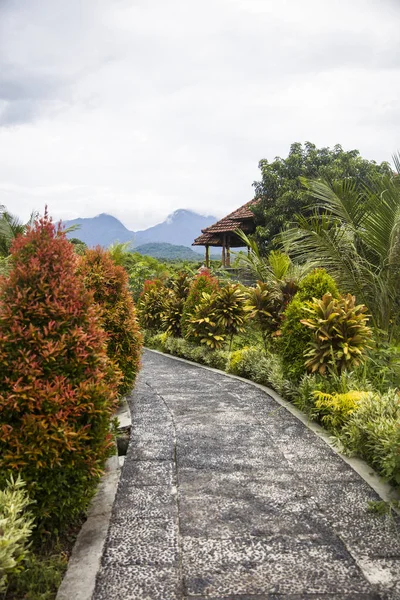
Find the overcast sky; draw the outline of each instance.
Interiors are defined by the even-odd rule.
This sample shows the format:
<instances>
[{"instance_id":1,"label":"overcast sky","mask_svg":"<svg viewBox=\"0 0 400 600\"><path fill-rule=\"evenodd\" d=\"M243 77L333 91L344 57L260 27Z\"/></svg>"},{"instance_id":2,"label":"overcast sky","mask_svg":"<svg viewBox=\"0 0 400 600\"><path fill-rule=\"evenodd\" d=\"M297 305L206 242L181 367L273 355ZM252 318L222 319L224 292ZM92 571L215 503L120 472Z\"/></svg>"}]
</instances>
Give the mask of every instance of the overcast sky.
<instances>
[{"instance_id":1,"label":"overcast sky","mask_svg":"<svg viewBox=\"0 0 400 600\"><path fill-rule=\"evenodd\" d=\"M140 229L158 223L177 208L186 208L220 218L252 198L252 182L259 178L258 161L287 155L291 142L308 140L322 147L340 143L347 150L358 148L366 159L387 160L400 148L400 0L0 0L0 203L26 220L32 208L43 212L46 202L53 217L67 219L107 212L121 219L130 229Z\"/></svg>"}]
</instances>

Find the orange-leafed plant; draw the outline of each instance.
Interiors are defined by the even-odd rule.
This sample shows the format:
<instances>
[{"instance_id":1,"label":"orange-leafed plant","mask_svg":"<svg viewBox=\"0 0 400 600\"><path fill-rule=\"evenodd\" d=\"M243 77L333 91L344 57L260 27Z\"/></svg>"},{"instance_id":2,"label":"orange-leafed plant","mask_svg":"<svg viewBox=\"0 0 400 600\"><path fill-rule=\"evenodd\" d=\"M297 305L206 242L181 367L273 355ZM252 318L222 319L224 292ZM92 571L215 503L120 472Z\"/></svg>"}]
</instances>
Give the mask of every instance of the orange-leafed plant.
<instances>
[{"instance_id":1,"label":"orange-leafed plant","mask_svg":"<svg viewBox=\"0 0 400 600\"><path fill-rule=\"evenodd\" d=\"M109 252L98 246L94 249L87 250L80 263L79 272L83 277L85 286L92 292L96 303L100 307L102 327L107 334L107 353L110 359L116 363L123 376L118 388L119 395L123 396L131 392L139 369L142 344L142 336L139 330L134 303L128 287L128 276L124 268L115 264Z\"/></svg>"},{"instance_id":2,"label":"orange-leafed plant","mask_svg":"<svg viewBox=\"0 0 400 600\"><path fill-rule=\"evenodd\" d=\"M17 238L12 247L12 269L8 277L0 283L0 486L12 474L20 474L26 483L30 498L36 502L31 506L41 531L51 528L53 532L69 522L86 508L113 444L110 428L110 419L117 402L118 377L106 354L106 336L101 327L100 318L91 293L85 289L83 282L76 274L76 254L60 229L56 228L46 213L25 235Z\"/></svg>"}]
</instances>

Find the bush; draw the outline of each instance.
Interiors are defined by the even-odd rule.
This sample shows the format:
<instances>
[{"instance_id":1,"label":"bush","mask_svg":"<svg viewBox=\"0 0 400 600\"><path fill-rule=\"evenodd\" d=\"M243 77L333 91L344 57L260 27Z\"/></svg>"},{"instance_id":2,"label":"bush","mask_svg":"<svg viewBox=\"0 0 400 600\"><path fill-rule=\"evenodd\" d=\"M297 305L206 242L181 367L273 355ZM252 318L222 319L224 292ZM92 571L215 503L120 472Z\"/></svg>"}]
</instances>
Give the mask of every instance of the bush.
<instances>
[{"instance_id":1,"label":"bush","mask_svg":"<svg viewBox=\"0 0 400 600\"><path fill-rule=\"evenodd\" d=\"M120 396L128 395L133 387L139 368L142 343L142 336L139 331L134 304L128 286L128 276L124 268L115 264L109 253L98 246L94 249L87 250L80 263L79 272L83 277L86 288L92 292L95 302L99 306L101 314L101 324L107 335L107 355L117 366L123 376L118 387L118 392Z\"/></svg>"},{"instance_id":2,"label":"bush","mask_svg":"<svg viewBox=\"0 0 400 600\"><path fill-rule=\"evenodd\" d=\"M339 434L339 438L348 452L355 453L369 462L383 476L394 483L400 484L400 398L398 390L392 389L385 394L369 394L352 414Z\"/></svg>"},{"instance_id":3,"label":"bush","mask_svg":"<svg viewBox=\"0 0 400 600\"><path fill-rule=\"evenodd\" d=\"M163 318L165 311L165 304L170 292L161 280L157 279L145 281L143 290L139 297L137 304L138 316L140 325L144 328L152 331L157 332L163 329Z\"/></svg>"},{"instance_id":4,"label":"bush","mask_svg":"<svg viewBox=\"0 0 400 600\"><path fill-rule=\"evenodd\" d=\"M184 304L181 323L181 327L182 335L191 341L197 341L192 338L189 331L190 327L190 322L194 314L196 309L200 303L204 292L211 294L219 289L218 281L210 275L209 271L204 269L203 271L194 278L190 286L187 298Z\"/></svg>"},{"instance_id":5,"label":"bush","mask_svg":"<svg viewBox=\"0 0 400 600\"><path fill-rule=\"evenodd\" d=\"M299 381L306 372L306 368L305 363L307 359L305 355L308 350L313 338L312 332L301 322L309 316L306 307L306 301L310 301L314 298L322 298L323 294L327 292L331 293L333 297L338 297L338 291L334 280L323 269L316 269L305 277L299 285L299 288L293 299L288 305L283 314L283 320L279 342L278 350L282 357L283 364L285 375L295 381Z\"/></svg>"},{"instance_id":6,"label":"bush","mask_svg":"<svg viewBox=\"0 0 400 600\"><path fill-rule=\"evenodd\" d=\"M15 481L11 476L4 490L0 490L0 593L6 590L8 576L18 574L23 567L23 562L25 559L28 546L28 541L31 535L33 526L33 518L31 513L26 510L31 503L27 494L24 488L25 484L19 476Z\"/></svg>"},{"instance_id":7,"label":"bush","mask_svg":"<svg viewBox=\"0 0 400 600\"><path fill-rule=\"evenodd\" d=\"M170 354L184 358L218 369L225 370L227 361L229 356L228 352L221 350L211 350L206 347L193 344L182 338L175 338L167 337L165 344L165 351Z\"/></svg>"},{"instance_id":8,"label":"bush","mask_svg":"<svg viewBox=\"0 0 400 600\"><path fill-rule=\"evenodd\" d=\"M284 384L284 380L280 358L276 355L271 353L266 355L260 352L259 348L250 347L241 349L231 353L230 359L227 366L227 372L240 376L264 385L273 387L276 391L281 392Z\"/></svg>"},{"instance_id":9,"label":"bush","mask_svg":"<svg viewBox=\"0 0 400 600\"><path fill-rule=\"evenodd\" d=\"M217 320L214 308L215 304L215 294L210 294L203 292L201 299L187 325L187 329L186 339L198 344L203 344L214 350L220 349L224 346L226 337L223 327Z\"/></svg>"},{"instance_id":10,"label":"bush","mask_svg":"<svg viewBox=\"0 0 400 600\"><path fill-rule=\"evenodd\" d=\"M329 377L322 376L317 373L304 375L294 389L291 395L291 399L295 405L312 419L320 419L320 411L316 406L317 392L329 394L345 394L356 390L364 393L376 391L371 383L367 381L359 370L353 371L345 371L338 376L333 374Z\"/></svg>"},{"instance_id":11,"label":"bush","mask_svg":"<svg viewBox=\"0 0 400 600\"><path fill-rule=\"evenodd\" d=\"M105 347L106 337L100 326L100 319L92 297L76 274L76 254L62 232L56 229L46 213L25 235L16 239L12 247L13 267L9 277L2 282L0 293L0 363L2 367L0 378L0 486L11 472L19 472L26 483L29 497L36 502L32 508L41 530L49 526L53 531L69 522L87 507L106 460L113 448L110 419L117 401L118 378L110 366Z\"/></svg>"},{"instance_id":12,"label":"bush","mask_svg":"<svg viewBox=\"0 0 400 600\"><path fill-rule=\"evenodd\" d=\"M302 301L310 301L314 298L320 299L324 294L329 293L335 298L339 298L339 293L335 280L323 269L315 269L304 277L299 284L298 290L295 297Z\"/></svg>"},{"instance_id":13,"label":"bush","mask_svg":"<svg viewBox=\"0 0 400 600\"><path fill-rule=\"evenodd\" d=\"M312 372L318 372L323 375L327 372L339 375L345 370L351 370L359 366L367 358L366 351L371 347L370 343L372 336L371 329L367 326L368 319L365 305L355 305L355 297L349 294L338 299L333 298L328 292L321 300L314 300L306 309L309 317L301 322L311 329L313 333L311 348L307 354L306 367Z\"/></svg>"},{"instance_id":14,"label":"bush","mask_svg":"<svg viewBox=\"0 0 400 600\"><path fill-rule=\"evenodd\" d=\"M343 393L337 393L331 394L320 391L314 391L313 394L315 398L315 406L324 425L330 430L334 432L340 431L349 418L359 406L372 392L354 390Z\"/></svg>"}]
</instances>

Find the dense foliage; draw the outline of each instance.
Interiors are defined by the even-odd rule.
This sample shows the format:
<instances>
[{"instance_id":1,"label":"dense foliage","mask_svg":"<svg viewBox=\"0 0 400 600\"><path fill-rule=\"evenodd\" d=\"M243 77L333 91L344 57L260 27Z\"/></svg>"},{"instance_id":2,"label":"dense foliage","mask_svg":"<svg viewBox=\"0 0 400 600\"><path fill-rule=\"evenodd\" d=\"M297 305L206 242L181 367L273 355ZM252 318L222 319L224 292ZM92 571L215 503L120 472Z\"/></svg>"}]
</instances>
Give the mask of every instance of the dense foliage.
<instances>
[{"instance_id":1,"label":"dense foliage","mask_svg":"<svg viewBox=\"0 0 400 600\"><path fill-rule=\"evenodd\" d=\"M322 268L311 272L303 278L293 299L287 306L282 315L282 325L280 330L279 345L279 349L282 359L286 375L290 378L296 380L300 379L305 370L306 352L310 349L310 345L312 341L312 331L301 322L309 316L306 302L314 299L320 299L326 293L330 293L336 298L339 294L335 282Z\"/></svg>"},{"instance_id":2,"label":"dense foliage","mask_svg":"<svg viewBox=\"0 0 400 600\"><path fill-rule=\"evenodd\" d=\"M283 233L281 237L294 260L309 261L315 266L323 267L334 277L343 292L355 294L358 302L366 305L376 331L381 330L389 339L400 340L400 181L397 174L391 172L372 179L368 185L360 186L358 180L345 179L331 183L302 180L314 200L316 209L311 218L300 215L295 226ZM395 156L396 171L400 172L400 158Z\"/></svg>"},{"instance_id":3,"label":"dense foliage","mask_svg":"<svg viewBox=\"0 0 400 600\"><path fill-rule=\"evenodd\" d=\"M265 159L260 161L261 180L253 184L255 188L255 197L260 198L260 203L254 210L256 217L257 235L260 246L264 249L271 249L275 236L295 219L295 215L300 214L304 215L310 212L313 201L309 194L300 181L300 177L311 179L320 177L330 182L341 179L356 178L357 184L360 189L375 179L376 175L387 175L391 172L388 163L377 164L373 161L369 161L362 158L357 150L344 151L340 145L336 145L333 149L327 148L319 148L307 141L304 146L300 143L292 143L287 158L276 157L271 163Z\"/></svg>"},{"instance_id":4,"label":"dense foliage","mask_svg":"<svg viewBox=\"0 0 400 600\"><path fill-rule=\"evenodd\" d=\"M87 506L113 442L109 427L111 415L116 402L118 378L111 368L105 346L106 337L100 326L100 319L92 297L76 274L76 256L65 236L46 215L22 236L17 238L12 247L12 269L8 278L0 283L0 362L2 366L0 380L0 483L4 484L11 472L19 472L26 483L30 499L37 501L32 506L38 528L58 528L72 519Z\"/></svg>"},{"instance_id":5,"label":"dense foliage","mask_svg":"<svg viewBox=\"0 0 400 600\"><path fill-rule=\"evenodd\" d=\"M370 347L371 335L371 329L367 326L368 318L365 305L356 305L355 297L350 295L334 299L331 294L327 293L319 300L315 299L306 309L309 317L301 322L311 329L313 333L309 351L307 355L306 367L312 372L318 372L323 375L328 371L339 375L345 370L352 370L360 365L366 358L366 350Z\"/></svg>"},{"instance_id":6,"label":"dense foliage","mask_svg":"<svg viewBox=\"0 0 400 600\"><path fill-rule=\"evenodd\" d=\"M188 295L183 308L181 326L183 335L190 338L190 322L194 315L195 311L202 299L202 295L204 292L211 294L219 288L218 280L211 276L209 270L204 269L195 276L189 289Z\"/></svg>"},{"instance_id":7,"label":"dense foliage","mask_svg":"<svg viewBox=\"0 0 400 600\"><path fill-rule=\"evenodd\" d=\"M109 253L101 248L97 247L86 251L80 263L78 272L83 278L86 288L93 293L94 300L99 307L101 315L101 326L107 334L107 352L109 359L115 363L123 375L118 387L119 396L127 395L132 390L139 367L142 342L142 337L139 331L133 300L128 288L128 276L124 268L115 264Z\"/></svg>"},{"instance_id":8,"label":"dense foliage","mask_svg":"<svg viewBox=\"0 0 400 600\"><path fill-rule=\"evenodd\" d=\"M11 477L7 483L4 490L0 490L0 594L4 592L7 586L7 581L9 576L19 573L23 567L23 562L25 559L29 540L33 526L33 518L28 508L30 504L30 500L25 489L25 484L19 476L15 480Z\"/></svg>"}]
</instances>

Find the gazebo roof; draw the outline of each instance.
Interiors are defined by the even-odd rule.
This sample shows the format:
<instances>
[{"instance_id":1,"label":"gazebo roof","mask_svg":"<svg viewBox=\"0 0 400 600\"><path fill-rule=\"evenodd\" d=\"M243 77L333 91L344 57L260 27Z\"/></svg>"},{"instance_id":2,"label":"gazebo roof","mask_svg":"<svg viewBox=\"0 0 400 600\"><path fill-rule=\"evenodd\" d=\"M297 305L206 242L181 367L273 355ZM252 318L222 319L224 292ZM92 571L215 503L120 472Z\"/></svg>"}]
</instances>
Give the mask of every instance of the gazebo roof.
<instances>
[{"instance_id":1,"label":"gazebo roof","mask_svg":"<svg viewBox=\"0 0 400 600\"><path fill-rule=\"evenodd\" d=\"M230 246L243 247L243 243L234 232L239 228L247 234L255 232L254 214L251 210L251 207L258 203L259 199L253 199L231 213L214 224L202 230L202 234L194 240L193 245L223 246L224 242L223 239L228 233L230 238Z\"/></svg>"}]
</instances>

